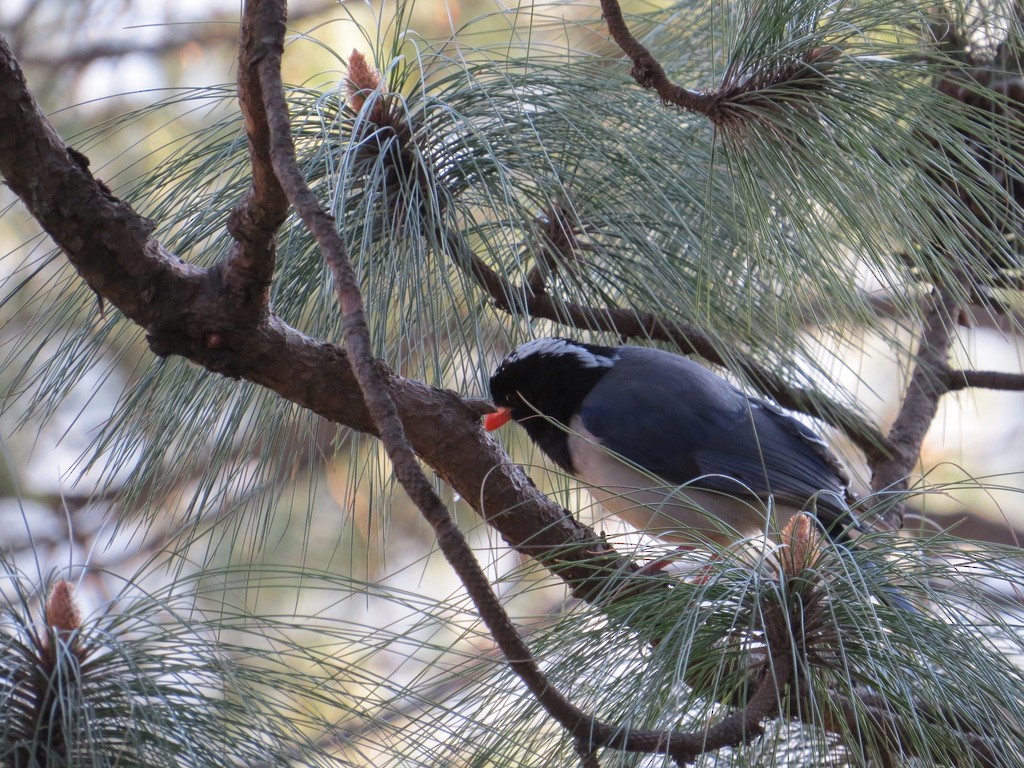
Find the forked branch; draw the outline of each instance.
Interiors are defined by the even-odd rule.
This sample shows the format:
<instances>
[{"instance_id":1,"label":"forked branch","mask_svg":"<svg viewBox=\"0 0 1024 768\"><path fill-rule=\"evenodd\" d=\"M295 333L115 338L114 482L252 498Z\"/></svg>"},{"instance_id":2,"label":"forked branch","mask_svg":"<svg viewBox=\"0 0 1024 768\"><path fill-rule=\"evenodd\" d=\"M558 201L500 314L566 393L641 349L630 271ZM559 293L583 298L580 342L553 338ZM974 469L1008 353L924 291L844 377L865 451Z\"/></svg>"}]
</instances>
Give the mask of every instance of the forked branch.
<instances>
[{"instance_id":1,"label":"forked branch","mask_svg":"<svg viewBox=\"0 0 1024 768\"><path fill-rule=\"evenodd\" d=\"M919 341L912 374L897 415L889 434L890 456L869 460L872 476L872 490L877 493L899 493L907 489L908 482L918 461L925 436L933 421L941 398L949 391L950 377L949 355L955 333L955 321L958 306L957 301L943 291L936 289L931 306L925 317L923 332ZM903 503L891 505L886 514L886 520L893 528L903 528Z\"/></svg>"}]
</instances>

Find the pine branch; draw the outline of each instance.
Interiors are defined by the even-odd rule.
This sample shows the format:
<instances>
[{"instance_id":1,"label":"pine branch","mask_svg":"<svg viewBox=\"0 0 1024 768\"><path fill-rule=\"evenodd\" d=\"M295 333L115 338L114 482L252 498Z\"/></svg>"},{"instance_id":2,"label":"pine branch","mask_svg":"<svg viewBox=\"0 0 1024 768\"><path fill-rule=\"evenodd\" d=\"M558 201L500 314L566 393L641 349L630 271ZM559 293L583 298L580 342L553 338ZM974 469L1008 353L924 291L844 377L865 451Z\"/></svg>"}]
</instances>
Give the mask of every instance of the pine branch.
<instances>
[{"instance_id":1,"label":"pine branch","mask_svg":"<svg viewBox=\"0 0 1024 768\"><path fill-rule=\"evenodd\" d=\"M662 101L705 116L715 122L720 121L722 117L717 100L707 94L684 88L672 82L668 77L663 67L650 52L633 36L624 20L618 0L601 0L602 14L608 26L609 31L616 43L634 63L630 73L640 86L656 90Z\"/></svg>"},{"instance_id":2,"label":"pine branch","mask_svg":"<svg viewBox=\"0 0 1024 768\"><path fill-rule=\"evenodd\" d=\"M947 372L946 388L948 392L960 391L966 388L979 388L1009 391L1024 391L1024 374L996 371L968 370L951 370Z\"/></svg>"},{"instance_id":3,"label":"pine branch","mask_svg":"<svg viewBox=\"0 0 1024 768\"><path fill-rule=\"evenodd\" d=\"M630 74L639 85L656 91L663 102L703 116L719 127L736 130L752 119L764 119L765 113L781 108L784 103L791 104L807 100L809 94L823 90L828 82L824 69L840 55L840 49L830 46L818 47L799 57L790 57L773 65L759 62L753 72L741 72L734 65L728 69L719 88L715 90L697 91L685 88L671 81L663 67L649 50L633 36L625 22L618 0L601 0L602 14L612 38L633 63ZM785 95L776 89L783 84L789 89Z\"/></svg>"},{"instance_id":4,"label":"pine branch","mask_svg":"<svg viewBox=\"0 0 1024 768\"><path fill-rule=\"evenodd\" d=\"M891 452L889 456L869 459L869 464L872 474L872 490L877 493L902 491L908 487L908 479L919 459L924 438L935 416L942 396L948 392L950 379L949 354L953 341L958 302L937 289L933 298L932 307L926 315L910 381L901 402L898 414L889 432L888 443ZM903 504L895 504L886 512L886 522L895 528L903 528Z\"/></svg>"},{"instance_id":5,"label":"pine branch","mask_svg":"<svg viewBox=\"0 0 1024 768\"><path fill-rule=\"evenodd\" d=\"M376 434L380 432L367 406L357 374L341 350L303 336L272 316L254 318L251 312L240 312L220 286L220 269L204 270L183 264L150 237L152 226L90 176L80 156L66 148L37 108L5 41L0 40L0 118L10 129L0 149L0 172L88 282L134 321L148 329L150 346L158 354L182 354L215 371L263 384L333 420ZM398 377L368 355L364 337L362 365L374 370L380 384L375 397L392 397L415 450L514 542L568 580L576 573L575 590L584 595L607 594L609 576L621 561L603 541L578 524L536 490L483 433L473 411L456 396ZM511 663L545 707L579 742L629 751L668 754L681 765L710 749L743 743L759 733L759 721L771 714L787 671L786 660L776 661L747 705L704 732L626 731L585 714L549 685L517 635L477 564L452 558ZM270 154L276 168L284 163L277 155L288 141L277 62L283 45L261 31L250 37L263 49L248 60L258 66L264 103L271 102ZM283 32L283 7L267 2L247 5L247 18L265 15L263 22ZM310 216L310 222L327 248L336 248L331 220L322 212ZM455 525L440 525L439 545L448 553L460 548ZM301 213L316 200L300 186L289 190ZM278 167L279 180L295 185L295 178ZM517 510L514 516L488 514L490 510ZM448 515L439 499L433 513ZM345 296L346 312L357 297ZM43 179L35 175L41 167L50 170Z\"/></svg>"},{"instance_id":6,"label":"pine branch","mask_svg":"<svg viewBox=\"0 0 1024 768\"><path fill-rule=\"evenodd\" d=\"M448 512L436 497L419 493L425 480L414 466L413 449L519 549L538 558L585 596L597 596L622 562L606 544L541 495L480 430L475 409L456 395L401 378L370 356L368 339L358 326L360 295L331 219L322 211L295 167L279 70L284 5L253 2L245 8L251 24L261 12L274 34L253 33L243 45L255 46L245 66L259 70L258 80L240 72L244 99L260 92L262 101L275 107L264 116L250 103L246 115L255 122L272 119L273 131L252 125L254 187L239 209L253 215L236 225L237 259L226 270L241 285L264 285L273 269L272 236L282 200L270 179L256 180L269 160L330 261L346 317L349 340L356 338L351 354L300 334L267 312L241 308L224 287L225 265L209 271L184 264L150 236L153 227L88 174L84 158L61 142L31 99L20 71L4 41L0 41L0 120L6 129L0 140L0 171L91 286L149 332L149 342L155 354L181 354L216 372L249 379L333 420L373 434L383 434L420 499L438 519ZM738 710L698 733L646 731L626 733L587 716L549 688L529 656L516 652L514 634L500 636L511 645L513 668L528 671L528 682L582 745L597 746L669 754L682 763L712 748L741 744L758 735L763 720L778 713L781 691L793 673L790 660L795 654L785 638L759 670L753 696ZM950 340L934 324L934 338L922 343L916 373L941 371ZM475 563L455 560L466 571L470 590L490 589L482 573L468 574ZM922 382L913 382L906 402L917 401L925 412L931 400ZM461 549L446 523L440 525L443 548ZM507 621L498 603L495 614L482 613L495 622ZM909 428L894 436L911 443L916 435ZM669 333L659 323L652 321L649 331ZM257 205L258 200L269 201L269 214ZM254 298L252 304L264 310L266 303Z\"/></svg>"}]
</instances>

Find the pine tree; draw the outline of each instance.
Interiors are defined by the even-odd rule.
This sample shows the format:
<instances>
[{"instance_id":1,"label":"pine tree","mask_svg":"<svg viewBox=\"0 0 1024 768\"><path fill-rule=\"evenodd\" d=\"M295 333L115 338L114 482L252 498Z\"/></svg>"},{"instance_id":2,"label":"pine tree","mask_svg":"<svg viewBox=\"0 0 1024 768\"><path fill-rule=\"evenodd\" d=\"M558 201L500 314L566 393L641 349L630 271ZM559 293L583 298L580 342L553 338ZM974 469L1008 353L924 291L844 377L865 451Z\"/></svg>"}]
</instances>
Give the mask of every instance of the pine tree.
<instances>
[{"instance_id":1,"label":"pine tree","mask_svg":"<svg viewBox=\"0 0 1024 768\"><path fill-rule=\"evenodd\" d=\"M8 43L0 39L0 174L57 247L11 295L37 318L17 333L3 367L26 419L50 414L120 355L138 362L112 417L94 433L78 470L102 477L84 503L109 522L89 542L126 551L117 594L84 611L66 574L27 576L6 549L0 639L0 752L6 766L297 764L374 765L1021 765L1024 734L1021 604L990 587L1024 579L1016 548L966 542L945 531L899 536L916 504L942 489L917 476L922 444L943 400L966 388L1024 391L1024 373L974 370L963 336L981 322L1018 329L1021 281L1022 74L1019 10L884 0L680 3L654 8L532 6L485 16L438 41L415 36L411 0L352 19L367 40L322 87L284 85L281 61L288 59L284 0L248 0L241 14L236 86L187 90L65 142L41 113ZM668 549L596 532L571 514L581 503L520 445L510 445L518 466L480 427L488 369L514 343L548 333L664 346L701 359L755 393L815 421L862 462L867 488L855 511L875 527L854 553L842 552L799 517L769 546L718 549L695 578L642 569ZM402 558L402 537L382 510L411 498L456 580L445 598L359 576L331 551L345 525L308 480L326 456L339 457L390 558ZM201 109L202 129L179 137L146 175L92 171L87 154L133 121ZM884 426L838 374L869 331L883 338L907 370L892 423ZM508 613L516 602L561 584L560 601L541 617ZM523 560L480 563L495 551L486 534L496 532ZM353 620L360 602L392 620ZM895 588L915 611L876 598ZM468 505L477 526L452 515Z\"/></svg>"}]
</instances>

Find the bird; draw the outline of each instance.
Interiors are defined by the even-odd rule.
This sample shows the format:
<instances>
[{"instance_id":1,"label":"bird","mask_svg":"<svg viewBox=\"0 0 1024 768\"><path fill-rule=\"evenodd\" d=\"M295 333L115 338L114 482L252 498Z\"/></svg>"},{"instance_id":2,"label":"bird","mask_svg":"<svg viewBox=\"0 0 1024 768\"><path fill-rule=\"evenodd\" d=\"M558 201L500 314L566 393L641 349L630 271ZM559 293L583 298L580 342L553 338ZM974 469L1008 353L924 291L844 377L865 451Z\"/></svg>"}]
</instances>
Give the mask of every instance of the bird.
<instances>
[{"instance_id":1,"label":"bird","mask_svg":"<svg viewBox=\"0 0 1024 768\"><path fill-rule=\"evenodd\" d=\"M514 419L555 465L582 482L606 510L652 536L689 548L712 542L726 546L746 538L778 532L795 514L809 512L834 542L849 542L865 529L849 506L853 500L848 475L825 441L809 427L774 404L747 394L700 363L664 350L630 345L604 346L561 337L538 338L518 346L502 360L489 380L491 397L498 410L485 416L484 427L491 432Z\"/></svg>"}]
</instances>

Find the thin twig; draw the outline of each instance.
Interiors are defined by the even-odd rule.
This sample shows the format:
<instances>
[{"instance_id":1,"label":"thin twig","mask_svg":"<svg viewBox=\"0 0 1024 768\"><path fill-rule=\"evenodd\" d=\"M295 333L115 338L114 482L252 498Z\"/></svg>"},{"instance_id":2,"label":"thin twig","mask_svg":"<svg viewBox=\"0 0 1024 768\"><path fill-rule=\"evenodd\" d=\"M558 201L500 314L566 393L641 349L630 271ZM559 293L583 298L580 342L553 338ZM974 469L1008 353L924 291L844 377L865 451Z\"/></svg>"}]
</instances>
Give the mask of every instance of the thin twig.
<instances>
[{"instance_id":1,"label":"thin twig","mask_svg":"<svg viewBox=\"0 0 1024 768\"><path fill-rule=\"evenodd\" d=\"M810 94L819 93L829 84L825 69L840 56L842 50L833 46L821 46L808 50L801 56L789 56L777 62L761 62L759 67L749 72L741 71L734 62L726 71L718 89L697 91L685 88L671 81L664 69L654 56L630 31L624 19L618 0L601 0L602 13L612 38L633 63L630 73L636 82L645 88L654 89L664 103L671 104L706 117L719 128L732 129L742 126L751 120L763 121L770 112L789 106L795 107L801 102L808 106ZM776 87L783 84L790 86L784 98Z\"/></svg>"},{"instance_id":2,"label":"thin twig","mask_svg":"<svg viewBox=\"0 0 1024 768\"><path fill-rule=\"evenodd\" d=\"M951 370L947 372L946 389L950 392L958 391L968 388L980 388L1010 391L1024 391L1024 374L995 371L971 370Z\"/></svg>"},{"instance_id":3,"label":"thin twig","mask_svg":"<svg viewBox=\"0 0 1024 768\"><path fill-rule=\"evenodd\" d=\"M684 88L672 82L661 65L648 50L633 36L624 20L618 0L601 0L602 13L612 37L616 43L633 62L631 74L638 84L645 88L653 88L663 101L709 118L714 122L718 122L721 118L718 101L712 95Z\"/></svg>"},{"instance_id":4,"label":"thin twig","mask_svg":"<svg viewBox=\"0 0 1024 768\"><path fill-rule=\"evenodd\" d=\"M896 752L908 757L920 755L920 736L916 733L912 724L905 722L895 715L886 701L877 697L863 696L854 701L840 696L833 698L833 702L842 718L842 723L832 721L831 716L826 724L829 730L837 733L858 734L863 738L866 723L870 723L873 739L880 744L888 744ZM987 766L1000 765L994 743L990 738L968 730L957 728L952 720L944 721L950 729L951 737L959 738L969 748L980 765ZM951 717L953 713L944 713L943 717Z\"/></svg>"}]
</instances>

